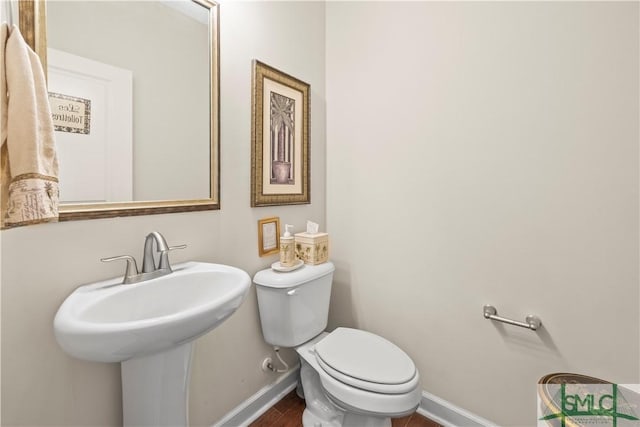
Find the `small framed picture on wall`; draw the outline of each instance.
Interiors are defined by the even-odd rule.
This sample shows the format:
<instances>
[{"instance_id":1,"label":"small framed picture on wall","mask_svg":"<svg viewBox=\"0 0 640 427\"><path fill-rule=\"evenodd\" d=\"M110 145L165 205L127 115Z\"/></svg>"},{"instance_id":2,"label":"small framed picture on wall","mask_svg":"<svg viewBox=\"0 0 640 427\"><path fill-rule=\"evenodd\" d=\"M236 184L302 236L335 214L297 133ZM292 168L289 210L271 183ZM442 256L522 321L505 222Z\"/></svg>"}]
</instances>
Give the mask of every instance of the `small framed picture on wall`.
<instances>
[{"instance_id":1,"label":"small framed picture on wall","mask_svg":"<svg viewBox=\"0 0 640 427\"><path fill-rule=\"evenodd\" d=\"M280 237L280 224L279 217L271 217L258 220L258 242L259 256L261 257L278 253L280 248L279 235Z\"/></svg>"}]
</instances>

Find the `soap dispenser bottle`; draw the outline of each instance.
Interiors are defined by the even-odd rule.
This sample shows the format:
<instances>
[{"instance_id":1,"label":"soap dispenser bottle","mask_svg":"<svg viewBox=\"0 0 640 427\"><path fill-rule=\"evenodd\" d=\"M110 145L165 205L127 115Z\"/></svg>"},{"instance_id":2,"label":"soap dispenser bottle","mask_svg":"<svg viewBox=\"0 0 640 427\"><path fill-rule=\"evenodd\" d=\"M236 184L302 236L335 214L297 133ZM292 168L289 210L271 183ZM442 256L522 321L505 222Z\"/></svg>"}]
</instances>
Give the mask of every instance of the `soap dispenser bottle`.
<instances>
[{"instance_id":1,"label":"soap dispenser bottle","mask_svg":"<svg viewBox=\"0 0 640 427\"><path fill-rule=\"evenodd\" d=\"M293 226L286 223L285 228L285 232L280 240L280 263L282 267L291 267L295 265L296 258L295 257L294 242L294 238L290 231L293 231Z\"/></svg>"}]
</instances>

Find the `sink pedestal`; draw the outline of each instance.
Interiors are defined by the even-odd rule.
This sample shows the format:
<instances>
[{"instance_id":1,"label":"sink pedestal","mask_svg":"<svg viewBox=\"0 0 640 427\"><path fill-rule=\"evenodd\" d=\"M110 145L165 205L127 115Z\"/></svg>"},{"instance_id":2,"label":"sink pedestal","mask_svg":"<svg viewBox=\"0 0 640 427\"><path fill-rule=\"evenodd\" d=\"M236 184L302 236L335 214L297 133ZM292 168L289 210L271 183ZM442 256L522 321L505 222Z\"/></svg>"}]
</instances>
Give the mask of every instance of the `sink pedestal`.
<instances>
[{"instance_id":1,"label":"sink pedestal","mask_svg":"<svg viewBox=\"0 0 640 427\"><path fill-rule=\"evenodd\" d=\"M188 390L190 375L193 341L165 351L146 356L132 358L122 362L121 367L123 399L123 426L188 426Z\"/></svg>"}]
</instances>

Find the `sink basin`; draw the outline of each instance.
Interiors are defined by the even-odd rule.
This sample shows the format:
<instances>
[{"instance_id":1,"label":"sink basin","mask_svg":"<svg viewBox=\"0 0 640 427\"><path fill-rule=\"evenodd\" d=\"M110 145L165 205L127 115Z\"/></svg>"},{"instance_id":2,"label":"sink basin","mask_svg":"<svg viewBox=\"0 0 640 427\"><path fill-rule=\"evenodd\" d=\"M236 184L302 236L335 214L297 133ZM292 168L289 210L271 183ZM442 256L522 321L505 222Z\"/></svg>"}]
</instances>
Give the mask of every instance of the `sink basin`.
<instances>
[{"instance_id":1,"label":"sink basin","mask_svg":"<svg viewBox=\"0 0 640 427\"><path fill-rule=\"evenodd\" d=\"M189 262L173 266L174 273L154 279L134 284L121 285L122 278L116 278L79 287L63 302L56 315L54 322L55 335L61 347L70 355L85 360L105 362L119 362L168 350L193 340L219 325L239 307L248 291L251 281L247 273L237 268L225 265L197 262Z\"/></svg>"}]
</instances>

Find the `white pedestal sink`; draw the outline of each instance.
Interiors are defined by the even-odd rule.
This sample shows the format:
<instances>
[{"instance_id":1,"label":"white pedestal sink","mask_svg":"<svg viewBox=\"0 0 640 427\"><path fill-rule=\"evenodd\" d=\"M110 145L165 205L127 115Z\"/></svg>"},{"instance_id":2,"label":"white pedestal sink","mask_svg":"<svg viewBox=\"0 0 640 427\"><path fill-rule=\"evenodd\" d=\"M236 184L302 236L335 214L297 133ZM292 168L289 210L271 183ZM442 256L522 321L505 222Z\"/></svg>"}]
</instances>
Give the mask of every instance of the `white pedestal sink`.
<instances>
[{"instance_id":1,"label":"white pedestal sink","mask_svg":"<svg viewBox=\"0 0 640 427\"><path fill-rule=\"evenodd\" d=\"M240 306L250 286L251 280L247 273L235 267L210 263L190 262L174 266L171 274L139 283L123 285L121 277L79 287L63 302L56 315L54 322L55 335L61 347L70 355L85 360L107 362L122 362L123 408L124 426L188 426L188 390L193 340L218 326Z\"/></svg>"}]
</instances>

